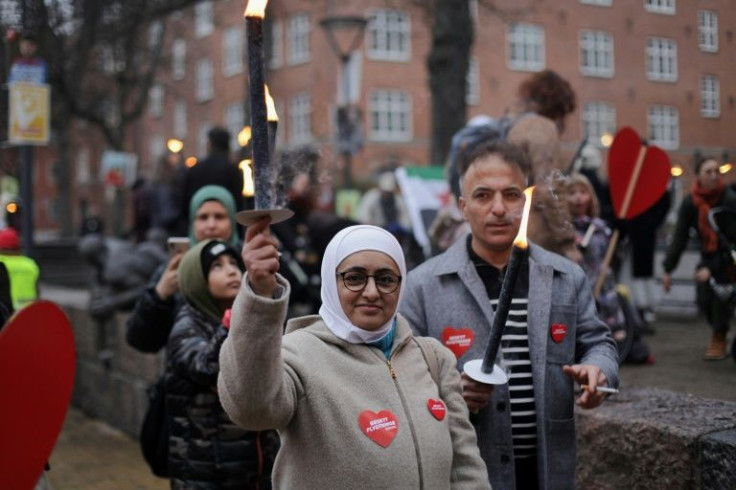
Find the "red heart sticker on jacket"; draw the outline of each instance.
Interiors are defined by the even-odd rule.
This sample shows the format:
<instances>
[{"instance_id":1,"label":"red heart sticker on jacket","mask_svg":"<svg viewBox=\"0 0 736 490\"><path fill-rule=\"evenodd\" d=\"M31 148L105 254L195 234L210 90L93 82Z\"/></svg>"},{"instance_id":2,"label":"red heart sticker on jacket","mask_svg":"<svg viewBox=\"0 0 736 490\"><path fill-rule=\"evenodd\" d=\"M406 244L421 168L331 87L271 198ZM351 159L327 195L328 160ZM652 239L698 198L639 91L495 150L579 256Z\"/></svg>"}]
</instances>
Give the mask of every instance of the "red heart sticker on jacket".
<instances>
[{"instance_id":1,"label":"red heart sticker on jacket","mask_svg":"<svg viewBox=\"0 0 736 490\"><path fill-rule=\"evenodd\" d=\"M460 358L463 354L469 350L472 345L474 338L474 332L469 328L461 328L457 329L453 327L446 327L442 333L442 343L455 354L456 358Z\"/></svg>"},{"instance_id":2,"label":"red heart sticker on jacket","mask_svg":"<svg viewBox=\"0 0 736 490\"><path fill-rule=\"evenodd\" d=\"M369 410L365 410L359 414L359 424L362 431L373 441L384 448L389 446L396 435L398 430L398 421L393 413L387 410L383 410L377 413Z\"/></svg>"},{"instance_id":3,"label":"red heart sticker on jacket","mask_svg":"<svg viewBox=\"0 0 736 490\"><path fill-rule=\"evenodd\" d=\"M565 324L561 324L553 323L550 329L552 339L555 343L559 343L563 340L565 336L567 331L567 327Z\"/></svg>"},{"instance_id":4,"label":"red heart sticker on jacket","mask_svg":"<svg viewBox=\"0 0 736 490\"><path fill-rule=\"evenodd\" d=\"M429 398L427 404L430 412L436 419L440 421L444 419L446 412L446 406L442 400L437 400Z\"/></svg>"}]
</instances>

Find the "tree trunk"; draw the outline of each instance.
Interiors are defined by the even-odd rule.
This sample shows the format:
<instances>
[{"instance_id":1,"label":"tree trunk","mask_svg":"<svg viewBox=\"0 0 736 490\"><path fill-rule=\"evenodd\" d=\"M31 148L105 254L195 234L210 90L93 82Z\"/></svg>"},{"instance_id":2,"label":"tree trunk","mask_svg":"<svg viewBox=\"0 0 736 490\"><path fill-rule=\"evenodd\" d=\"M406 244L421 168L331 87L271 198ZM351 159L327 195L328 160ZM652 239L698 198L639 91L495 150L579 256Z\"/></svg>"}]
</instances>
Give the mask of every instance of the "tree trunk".
<instances>
[{"instance_id":1,"label":"tree trunk","mask_svg":"<svg viewBox=\"0 0 736 490\"><path fill-rule=\"evenodd\" d=\"M61 123L55 126L54 131L56 138L56 145L57 157L55 165L54 173L56 181L58 209L58 219L61 237L67 238L74 236L73 212L72 197L72 179L71 132L72 124ZM71 120L71 115L64 104L60 103L57 107L64 106L64 109L59 109L55 119L57 121L67 121Z\"/></svg>"},{"instance_id":2,"label":"tree trunk","mask_svg":"<svg viewBox=\"0 0 736 490\"><path fill-rule=\"evenodd\" d=\"M432 128L430 161L431 165L444 165L454 133L464 126L466 121L466 110L467 74L469 67L470 51L473 40L473 27L467 0L435 0L432 31L432 48L427 62L432 104Z\"/></svg>"}]
</instances>

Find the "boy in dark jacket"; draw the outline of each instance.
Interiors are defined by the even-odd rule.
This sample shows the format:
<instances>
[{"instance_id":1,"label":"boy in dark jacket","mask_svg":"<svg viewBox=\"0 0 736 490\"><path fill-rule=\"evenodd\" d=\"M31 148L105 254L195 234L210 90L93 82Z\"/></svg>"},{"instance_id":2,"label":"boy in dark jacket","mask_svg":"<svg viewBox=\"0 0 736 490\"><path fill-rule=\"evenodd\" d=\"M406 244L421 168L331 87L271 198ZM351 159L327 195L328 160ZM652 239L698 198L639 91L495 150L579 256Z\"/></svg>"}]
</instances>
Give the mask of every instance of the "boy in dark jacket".
<instances>
[{"instance_id":1,"label":"boy in dark jacket","mask_svg":"<svg viewBox=\"0 0 736 490\"><path fill-rule=\"evenodd\" d=\"M273 463L279 445L277 434L273 431L250 432L237 427L229 420L219 401L217 391L217 378L219 371L219 351L229 331L221 320L231 306L240 287L244 266L238 252L224 241L209 240L200 243L184 255L179 266L179 284L185 303L178 315L167 344L166 386L170 436L169 453L169 472L172 488L235 489L271 489L270 476Z\"/></svg>"}]
</instances>

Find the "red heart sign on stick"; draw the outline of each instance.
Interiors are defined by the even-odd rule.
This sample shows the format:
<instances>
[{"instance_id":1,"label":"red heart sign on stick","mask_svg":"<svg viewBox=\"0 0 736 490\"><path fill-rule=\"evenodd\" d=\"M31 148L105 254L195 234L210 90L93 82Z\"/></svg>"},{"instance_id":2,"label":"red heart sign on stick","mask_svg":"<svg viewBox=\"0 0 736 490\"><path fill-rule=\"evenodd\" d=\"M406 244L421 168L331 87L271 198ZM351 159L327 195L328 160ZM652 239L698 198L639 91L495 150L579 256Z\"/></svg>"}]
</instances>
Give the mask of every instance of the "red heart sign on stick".
<instances>
[{"instance_id":1,"label":"red heart sign on stick","mask_svg":"<svg viewBox=\"0 0 736 490\"><path fill-rule=\"evenodd\" d=\"M3 401L0 407L0 489L32 489L40 476L60 433L71 397L75 368L75 351L72 329L64 312L56 305L47 301L37 301L20 310L0 332L0 397Z\"/></svg>"},{"instance_id":2,"label":"red heart sign on stick","mask_svg":"<svg viewBox=\"0 0 736 490\"><path fill-rule=\"evenodd\" d=\"M671 175L671 168L669 159L666 153L656 146L643 146L639 136L632 128L624 127L617 133L609 150L608 167L608 175L612 202L617 218L630 219L644 212L657 202L665 192Z\"/></svg>"},{"instance_id":3,"label":"red heart sign on stick","mask_svg":"<svg viewBox=\"0 0 736 490\"><path fill-rule=\"evenodd\" d=\"M383 410L377 413L369 410L365 410L359 414L359 425L364 434L376 443L385 448L389 446L397 434L398 428L398 421L393 413L387 410Z\"/></svg>"}]
</instances>

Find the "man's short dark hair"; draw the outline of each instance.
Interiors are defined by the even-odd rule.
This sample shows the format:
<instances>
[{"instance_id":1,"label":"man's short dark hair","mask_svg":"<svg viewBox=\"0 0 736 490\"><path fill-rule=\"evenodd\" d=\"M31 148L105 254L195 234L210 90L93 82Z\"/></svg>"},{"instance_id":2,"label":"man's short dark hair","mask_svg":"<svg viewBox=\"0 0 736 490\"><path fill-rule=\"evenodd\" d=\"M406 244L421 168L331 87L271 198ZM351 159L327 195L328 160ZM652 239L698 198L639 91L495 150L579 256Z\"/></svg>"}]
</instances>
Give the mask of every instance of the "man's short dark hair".
<instances>
[{"instance_id":1,"label":"man's short dark hair","mask_svg":"<svg viewBox=\"0 0 736 490\"><path fill-rule=\"evenodd\" d=\"M231 135L227 129L218 126L211 129L208 133L208 138L212 152L229 152Z\"/></svg>"},{"instance_id":2,"label":"man's short dark hair","mask_svg":"<svg viewBox=\"0 0 736 490\"><path fill-rule=\"evenodd\" d=\"M478 160L494 155L521 171L525 178L529 176L531 169L530 159L526 150L518 145L506 142L502 142L492 139L493 140L482 141L470 147L459 155L458 169L461 180L472 164Z\"/></svg>"}]
</instances>

